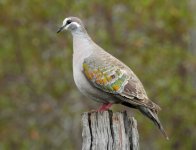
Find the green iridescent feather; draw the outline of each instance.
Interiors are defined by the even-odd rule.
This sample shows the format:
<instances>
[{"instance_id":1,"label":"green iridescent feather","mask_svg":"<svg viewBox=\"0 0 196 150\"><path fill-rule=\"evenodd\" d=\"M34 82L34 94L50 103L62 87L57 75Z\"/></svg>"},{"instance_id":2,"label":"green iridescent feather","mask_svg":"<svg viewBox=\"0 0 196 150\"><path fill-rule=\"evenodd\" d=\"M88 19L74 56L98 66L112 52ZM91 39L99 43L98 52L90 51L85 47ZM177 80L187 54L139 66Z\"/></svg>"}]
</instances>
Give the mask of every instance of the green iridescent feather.
<instances>
[{"instance_id":1,"label":"green iridescent feather","mask_svg":"<svg viewBox=\"0 0 196 150\"><path fill-rule=\"evenodd\" d=\"M112 66L114 65L106 64L105 67L102 63L102 65L99 65L99 63L96 65L90 61L85 61L83 64L84 73L85 75L96 87L101 89L107 92L114 93L118 93L122 90L124 86L127 82L129 78L126 74L121 71L120 68L116 67Z\"/></svg>"}]
</instances>

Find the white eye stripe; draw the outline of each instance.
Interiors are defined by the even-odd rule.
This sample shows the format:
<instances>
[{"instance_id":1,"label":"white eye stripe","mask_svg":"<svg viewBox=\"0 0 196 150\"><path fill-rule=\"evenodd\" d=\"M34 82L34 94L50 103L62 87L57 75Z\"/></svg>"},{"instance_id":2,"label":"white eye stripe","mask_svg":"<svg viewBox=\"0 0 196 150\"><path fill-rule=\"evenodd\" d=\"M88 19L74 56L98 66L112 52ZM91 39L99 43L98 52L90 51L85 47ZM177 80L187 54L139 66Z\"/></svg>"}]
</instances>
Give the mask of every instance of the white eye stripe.
<instances>
[{"instance_id":1,"label":"white eye stripe","mask_svg":"<svg viewBox=\"0 0 196 150\"><path fill-rule=\"evenodd\" d=\"M65 26L66 25L68 20L72 20L69 18L65 18L63 22L63 26ZM77 26L77 27L81 27L79 26L81 25L76 22L71 22L71 24L73 24Z\"/></svg>"},{"instance_id":2,"label":"white eye stripe","mask_svg":"<svg viewBox=\"0 0 196 150\"><path fill-rule=\"evenodd\" d=\"M65 26L66 31L68 29L70 25L75 25L77 28L81 26L77 23L75 22L73 22Z\"/></svg>"},{"instance_id":3,"label":"white eye stripe","mask_svg":"<svg viewBox=\"0 0 196 150\"><path fill-rule=\"evenodd\" d=\"M80 27L80 23L79 25L77 22L73 22L70 24L73 24L77 26L78 27Z\"/></svg>"}]
</instances>

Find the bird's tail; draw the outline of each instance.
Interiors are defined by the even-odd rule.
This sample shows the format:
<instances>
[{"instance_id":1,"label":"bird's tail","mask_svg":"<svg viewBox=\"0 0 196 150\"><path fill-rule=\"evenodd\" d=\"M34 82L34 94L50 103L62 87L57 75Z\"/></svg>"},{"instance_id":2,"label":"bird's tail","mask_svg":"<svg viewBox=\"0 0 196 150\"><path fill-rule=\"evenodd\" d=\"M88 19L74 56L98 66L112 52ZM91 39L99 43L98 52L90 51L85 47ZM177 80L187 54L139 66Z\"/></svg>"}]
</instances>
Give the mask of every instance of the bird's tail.
<instances>
[{"instance_id":1,"label":"bird's tail","mask_svg":"<svg viewBox=\"0 0 196 150\"><path fill-rule=\"evenodd\" d=\"M157 117L157 112L156 111L149 108L143 106L139 106L139 108L140 112L152 120L154 123L160 130L166 139L169 140L169 138L166 133L160 121L159 120L158 115Z\"/></svg>"}]
</instances>

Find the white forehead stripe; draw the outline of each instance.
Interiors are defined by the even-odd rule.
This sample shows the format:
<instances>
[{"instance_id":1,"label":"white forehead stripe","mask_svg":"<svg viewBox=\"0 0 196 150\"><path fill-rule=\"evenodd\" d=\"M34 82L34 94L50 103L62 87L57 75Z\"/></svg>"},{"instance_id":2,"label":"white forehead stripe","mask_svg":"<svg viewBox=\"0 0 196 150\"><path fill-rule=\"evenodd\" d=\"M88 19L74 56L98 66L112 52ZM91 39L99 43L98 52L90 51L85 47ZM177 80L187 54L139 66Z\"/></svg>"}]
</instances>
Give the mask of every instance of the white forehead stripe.
<instances>
[{"instance_id":1,"label":"white forehead stripe","mask_svg":"<svg viewBox=\"0 0 196 150\"><path fill-rule=\"evenodd\" d=\"M71 19L69 18L65 18L63 22L63 26L66 24L67 20Z\"/></svg>"}]
</instances>

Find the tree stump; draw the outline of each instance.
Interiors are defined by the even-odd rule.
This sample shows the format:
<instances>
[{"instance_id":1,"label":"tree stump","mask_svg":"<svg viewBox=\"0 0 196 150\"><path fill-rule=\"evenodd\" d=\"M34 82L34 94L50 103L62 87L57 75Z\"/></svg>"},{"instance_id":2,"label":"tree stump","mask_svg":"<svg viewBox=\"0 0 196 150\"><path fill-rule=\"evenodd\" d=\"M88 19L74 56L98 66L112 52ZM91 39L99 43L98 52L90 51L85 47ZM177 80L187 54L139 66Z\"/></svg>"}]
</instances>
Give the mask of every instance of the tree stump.
<instances>
[{"instance_id":1,"label":"tree stump","mask_svg":"<svg viewBox=\"0 0 196 150\"><path fill-rule=\"evenodd\" d=\"M83 128L82 135L83 141L82 150L139 150L139 137L137 129L137 124L136 120L132 117L128 117L126 112L117 112L113 113L112 111L106 111L102 112L95 112L89 113L87 112L83 113L82 118L82 122Z\"/></svg>"}]
</instances>

